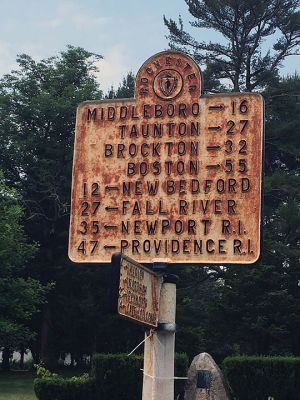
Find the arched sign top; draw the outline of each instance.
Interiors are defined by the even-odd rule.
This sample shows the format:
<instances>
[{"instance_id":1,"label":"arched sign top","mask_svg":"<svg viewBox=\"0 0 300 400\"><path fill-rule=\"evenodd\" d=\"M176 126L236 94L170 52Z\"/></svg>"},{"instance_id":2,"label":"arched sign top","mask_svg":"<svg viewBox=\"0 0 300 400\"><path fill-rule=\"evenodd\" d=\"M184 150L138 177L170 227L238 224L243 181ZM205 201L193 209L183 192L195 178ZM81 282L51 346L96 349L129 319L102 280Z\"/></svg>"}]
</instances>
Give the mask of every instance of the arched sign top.
<instances>
[{"instance_id":1,"label":"arched sign top","mask_svg":"<svg viewBox=\"0 0 300 400\"><path fill-rule=\"evenodd\" d=\"M139 70L136 79L135 98L144 101L155 100L155 102L164 101L170 101L175 102L179 101L192 102L199 99L201 92L201 72L198 66L192 58L181 52L175 51L165 51L154 55L145 62Z\"/></svg>"}]
</instances>

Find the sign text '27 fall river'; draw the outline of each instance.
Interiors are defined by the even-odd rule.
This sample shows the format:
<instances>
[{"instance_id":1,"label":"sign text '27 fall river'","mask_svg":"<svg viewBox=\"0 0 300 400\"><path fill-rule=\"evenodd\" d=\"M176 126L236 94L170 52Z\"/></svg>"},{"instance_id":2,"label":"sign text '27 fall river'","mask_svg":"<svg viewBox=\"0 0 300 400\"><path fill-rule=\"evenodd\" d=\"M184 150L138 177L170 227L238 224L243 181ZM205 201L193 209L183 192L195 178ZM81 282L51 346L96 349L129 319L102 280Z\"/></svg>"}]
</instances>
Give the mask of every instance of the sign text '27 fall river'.
<instances>
[{"instance_id":1,"label":"sign text '27 fall river'","mask_svg":"<svg viewBox=\"0 0 300 400\"><path fill-rule=\"evenodd\" d=\"M71 260L78 262L110 262L112 253L120 252L133 257L137 262L149 263L155 261L178 263L251 263L258 260L260 249L261 191L263 132L263 101L260 95L249 93L231 93L201 96L201 76L199 68L191 58L180 52L169 51L158 54L146 61L137 74L134 99L90 101L83 103L78 107L73 170L72 202L69 253Z\"/></svg>"}]
</instances>

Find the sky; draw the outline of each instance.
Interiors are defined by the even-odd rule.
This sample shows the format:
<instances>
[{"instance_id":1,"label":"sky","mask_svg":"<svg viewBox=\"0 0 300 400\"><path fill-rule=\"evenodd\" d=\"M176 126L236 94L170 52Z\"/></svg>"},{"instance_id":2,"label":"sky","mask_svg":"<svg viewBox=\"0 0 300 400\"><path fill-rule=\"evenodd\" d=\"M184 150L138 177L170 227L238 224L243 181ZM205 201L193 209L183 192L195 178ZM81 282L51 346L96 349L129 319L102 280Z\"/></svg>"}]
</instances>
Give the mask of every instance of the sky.
<instances>
[{"instance_id":1,"label":"sky","mask_svg":"<svg viewBox=\"0 0 300 400\"><path fill-rule=\"evenodd\" d=\"M113 84L116 88L128 71L136 73L140 66L152 55L168 48L167 30L163 22L163 16L177 20L180 13L186 26L191 19L184 0L72 0L68 1L58 0L0 0L0 76L10 71L17 66L15 61L17 54L26 53L38 60L59 54L59 52L65 50L67 45L80 46L91 52L102 55L104 59L99 61L98 67L100 71L98 77L102 90L107 91ZM300 70L300 58L294 56L287 59L282 70L283 74L293 73ZM199 32L196 28L189 28L190 32L200 39ZM210 34L209 40L219 40L218 35Z\"/></svg>"}]
</instances>

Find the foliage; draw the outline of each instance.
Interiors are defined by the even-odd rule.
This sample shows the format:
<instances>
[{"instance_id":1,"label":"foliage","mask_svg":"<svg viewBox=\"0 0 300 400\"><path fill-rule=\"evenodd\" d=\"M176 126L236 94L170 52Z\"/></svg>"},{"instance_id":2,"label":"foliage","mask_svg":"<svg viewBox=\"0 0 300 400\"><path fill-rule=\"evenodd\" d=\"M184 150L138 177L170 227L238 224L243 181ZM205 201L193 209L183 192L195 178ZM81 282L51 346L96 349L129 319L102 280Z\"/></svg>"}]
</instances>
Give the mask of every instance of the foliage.
<instances>
[{"instance_id":1,"label":"foliage","mask_svg":"<svg viewBox=\"0 0 300 400\"><path fill-rule=\"evenodd\" d=\"M0 176L0 196L1 218L0 242L1 272L0 270L1 277L11 274L22 269L24 262L33 256L37 249L37 245L27 243L23 228L21 224L21 220L23 217L23 210L20 204L20 195L13 189L8 187L5 183L4 177L1 171Z\"/></svg>"},{"instance_id":2,"label":"foliage","mask_svg":"<svg viewBox=\"0 0 300 400\"><path fill-rule=\"evenodd\" d=\"M17 57L18 69L3 77L0 82L0 136L2 144L0 148L0 163L10 183L19 188L24 200L26 230L29 236L40 244L40 251L27 267L26 274L45 283L52 281L56 283L55 289L48 297L48 304L43 307L42 314L32 319L32 328L39 333L39 342L32 342L31 349L36 361L41 357L48 363L61 349L55 349L56 331L54 324L59 323L64 317L59 310L58 300L63 302L67 295L64 290L64 283L60 281L68 282L73 271L65 267L71 263L67 260L67 252L72 158L76 108L83 100L101 98L102 94L94 76L95 67L94 62L97 57L81 48L69 47L58 56L36 62L28 54Z\"/></svg>"},{"instance_id":3,"label":"foliage","mask_svg":"<svg viewBox=\"0 0 300 400\"><path fill-rule=\"evenodd\" d=\"M285 196L288 192L287 188L293 188L293 195L297 194L299 186L299 181L297 181L297 170L299 167L300 145L299 127L300 119L300 76L296 74L295 75L286 77L267 86L266 90L263 94L266 101L266 172L268 179L266 182L267 195L273 188L275 192L277 188L269 186L279 181L281 190ZM270 183L269 178L271 174L276 174ZM279 197L278 201L282 202L282 197ZM271 200L275 201L275 195Z\"/></svg>"},{"instance_id":4,"label":"foliage","mask_svg":"<svg viewBox=\"0 0 300 400\"><path fill-rule=\"evenodd\" d=\"M170 33L168 37L172 49L184 50L193 56L199 63L208 65L207 75L213 83L222 78L230 80L234 91L246 90L250 91L262 87L276 75L283 60L290 55L299 54L300 34L300 23L299 0L274 0L270 1L262 0L223 1L215 0L211 1L201 0L185 0L191 14L195 19L190 23L192 27L201 29L201 37L206 29L220 33L220 42L200 41L194 38L189 32L184 29L181 17L179 17L179 23L164 17L164 21ZM275 37L272 49L264 51L264 41Z\"/></svg>"},{"instance_id":5,"label":"foliage","mask_svg":"<svg viewBox=\"0 0 300 400\"><path fill-rule=\"evenodd\" d=\"M32 338L32 332L37 330L40 342L31 342L33 355L48 362L50 356L55 360L70 352L77 363L81 362L83 354L91 354L96 351L122 352L131 350L142 338L143 330L129 322L122 321L108 313L109 270L104 267L70 265L66 253L68 233L72 155L76 106L83 100L101 98L102 94L93 75L94 67L92 55L82 49L70 47L66 51L55 57L37 62L25 54L18 58L19 70L5 76L0 83L0 163L10 184L18 188L22 195L26 219L26 231L32 240L40 242L40 253L23 269L20 261L34 253L30 248L19 246L17 252L14 246L21 244L16 235L3 235L2 241L5 245L0 253L7 260L14 256L15 264L5 262L0 273L0 293L4 286L13 302L6 301L5 307L20 318L15 324L15 331L6 323L5 338L16 338L5 343L20 343L15 332L22 332L17 324L23 324L22 338ZM177 335L177 351L187 351L190 358L202 351L209 351L220 359L231 353L300 354L298 335L300 329L299 268L299 125L299 102L300 80L298 76L276 79L278 65L271 72L267 64L248 82L243 52L241 61L242 66L236 83L236 76L231 76L238 86L234 90L260 88L260 79L268 83L265 93L267 117L266 143L265 215L263 220L265 235L264 257L258 266L237 266L226 269L218 267L189 267L179 273L177 319L180 329ZM31 309L38 310L38 301L32 309L30 305L39 295L38 279L44 283L55 281L55 288L48 296L48 304L43 307L43 312L32 317ZM218 79L222 64L215 55L216 63L208 63L205 73L211 89L217 91L223 90ZM117 89L106 97L133 97L134 77L130 72ZM18 274L1 288L1 273L7 269ZM266 56L260 56L257 48L253 55L252 74ZM199 62L204 62L203 53L199 47L195 53ZM218 3L220 7L231 7L228 2ZM24 282L31 284L32 291L25 288ZM224 14L226 24L231 12ZM206 7L218 2L205 2ZM18 296L24 296L18 305ZM1 308L6 296L0 300ZM239 2L241 7L245 6L246 2ZM113 384L109 379L106 385Z\"/></svg>"},{"instance_id":6,"label":"foliage","mask_svg":"<svg viewBox=\"0 0 300 400\"><path fill-rule=\"evenodd\" d=\"M119 85L117 90L116 91L112 86L105 97L108 99L121 98L130 98L134 97L135 79L135 75L131 72L130 72L125 76L123 77L122 81Z\"/></svg>"},{"instance_id":7,"label":"foliage","mask_svg":"<svg viewBox=\"0 0 300 400\"><path fill-rule=\"evenodd\" d=\"M2 172L0 175L0 211L1 215L0 226L0 262L1 266L0 275L0 347L14 347L27 342L34 337L34 332L27 326L27 322L33 314L37 312L44 301L47 288L41 285L37 280L30 278L24 278L22 275L25 265L33 256L36 252L37 248L36 244L29 243L23 229L22 222L24 212L20 204L20 196L16 191L10 188L5 184Z\"/></svg>"},{"instance_id":8,"label":"foliage","mask_svg":"<svg viewBox=\"0 0 300 400\"><path fill-rule=\"evenodd\" d=\"M276 264L280 262L286 266L285 270L293 271L294 279L300 278L299 272L297 272L298 261L300 257L299 247L300 233L300 180L299 176L300 160L300 134L299 130L300 122L300 78L297 74L286 78L268 88L265 93L267 118L266 133L266 169L265 190L265 212L264 223L266 232L265 239L268 251L268 258L271 262Z\"/></svg>"},{"instance_id":9,"label":"foliage","mask_svg":"<svg viewBox=\"0 0 300 400\"><path fill-rule=\"evenodd\" d=\"M32 236L38 238L41 246L40 258L43 264L57 260L61 257L62 246L65 253L66 234L70 199L71 166L75 120L75 111L78 104L84 100L102 95L93 76L94 67L91 59L91 54L80 48L69 47L67 51L61 53L60 57L54 57L37 62L27 55L20 55L17 60L20 69L5 76L0 83L0 110L1 114L0 133L2 144L0 151L0 160L12 183L19 186L24 198L28 220L28 230Z\"/></svg>"},{"instance_id":10,"label":"foliage","mask_svg":"<svg viewBox=\"0 0 300 400\"><path fill-rule=\"evenodd\" d=\"M215 283L216 272L205 267L186 267L180 268L177 266L171 271L179 276L177 287L176 321L179 327L176 336L176 351L187 353L190 362L195 355L207 350L206 349L205 326L207 326L209 305L214 302L217 296L218 284Z\"/></svg>"},{"instance_id":11,"label":"foliage","mask_svg":"<svg viewBox=\"0 0 300 400\"><path fill-rule=\"evenodd\" d=\"M279 69L284 58L299 49L299 1L248 1L232 2L185 0L194 19L191 25L202 33L209 29L222 36L221 44L196 40L183 27L182 18L178 22L164 18L170 33L169 39L172 48L187 51L201 64L206 64L205 83L207 91L218 92L225 90L221 83L230 80L234 91L266 89L263 94L266 104L266 140L263 221L264 240L261 259L255 266L231 266L224 268L211 267L203 273L203 279L196 278L189 281L188 276L194 276L189 270L183 276L184 283L179 283L178 319L184 327L182 331L184 342L178 333L180 349L185 345L190 354L197 349L208 351L220 362L227 354L243 353L250 354L300 354L298 335L300 327L299 260L300 228L299 177L300 159L299 106L300 79L298 75L282 78L278 77ZM205 290L206 280L211 276L216 283L211 283L201 305L196 293ZM271 38L275 31L273 49L264 53L264 41ZM196 343L195 347L190 349L191 345ZM191 305L189 310L185 304Z\"/></svg>"},{"instance_id":12,"label":"foliage","mask_svg":"<svg viewBox=\"0 0 300 400\"><path fill-rule=\"evenodd\" d=\"M39 400L90 400L98 398L105 400L123 399L128 400L140 399L142 391L142 372L140 371L143 367L143 357L139 355L113 354L94 354L92 362L92 378L87 373L79 377L63 378L50 372L42 365L37 365L37 373L38 377L34 383L34 390ZM187 358L185 354L176 354L175 359L175 371L176 376L186 376L187 368ZM182 382L175 382L175 388L176 396L183 396L183 386Z\"/></svg>"},{"instance_id":13,"label":"foliage","mask_svg":"<svg viewBox=\"0 0 300 400\"><path fill-rule=\"evenodd\" d=\"M95 379L91 378L85 375L81 377L64 378L60 377L44 378L39 378L35 379L34 384L34 390L36 395L39 400L95 400L98 398L95 383Z\"/></svg>"},{"instance_id":14,"label":"foliage","mask_svg":"<svg viewBox=\"0 0 300 400\"><path fill-rule=\"evenodd\" d=\"M300 321L300 293L299 289L300 275L299 265L300 253L299 247L300 239L300 182L299 178L300 158L300 144L299 123L300 105L299 98L300 80L298 75L281 80L269 86L265 92L267 121L266 122L266 175L264 185L263 229L264 237L261 260L254 266L231 266L225 269L220 279L215 301L210 304L208 322L205 328L205 336L208 349L220 360L226 355L239 353L246 354L291 354L300 355L299 337Z\"/></svg>"},{"instance_id":15,"label":"foliage","mask_svg":"<svg viewBox=\"0 0 300 400\"><path fill-rule=\"evenodd\" d=\"M215 356L222 359L226 355L238 352L245 354L299 354L299 347L297 341L299 329L299 319L300 311L299 298L295 290L298 282L291 282L294 277L285 271L283 266L261 265L252 266L231 266L226 272L223 286L219 288L219 298L210 307L209 324L207 328L207 338L210 348Z\"/></svg>"},{"instance_id":16,"label":"foliage","mask_svg":"<svg viewBox=\"0 0 300 400\"><path fill-rule=\"evenodd\" d=\"M45 368L44 364L40 363L41 364L35 364L34 366L36 369L36 374L38 378L43 378L47 379L54 378L58 378L58 374L54 373L53 373Z\"/></svg>"},{"instance_id":17,"label":"foliage","mask_svg":"<svg viewBox=\"0 0 300 400\"><path fill-rule=\"evenodd\" d=\"M108 399L113 400L124 398L125 393L128 399L137 400L141 398L142 377L142 373L140 370L143 366L143 357L136 355L128 356L125 354L97 354L93 356L92 363L92 374L96 379L98 389L100 393L100 398L104 400Z\"/></svg>"},{"instance_id":18,"label":"foliage","mask_svg":"<svg viewBox=\"0 0 300 400\"><path fill-rule=\"evenodd\" d=\"M100 266L102 267L87 265L73 265L71 271L67 268L57 271L57 290L55 300L57 310L52 310L55 317L52 328L55 335L54 340L54 344L57 351L57 357L64 354L71 353L73 361L78 365L83 362L82 355L90 355L95 352L104 352L108 351L115 352L122 352L131 351L143 338L143 328L129 321L122 320L116 315L112 315L110 310L109 295L110 282L111 278L110 273L110 266Z\"/></svg>"},{"instance_id":19,"label":"foliage","mask_svg":"<svg viewBox=\"0 0 300 400\"><path fill-rule=\"evenodd\" d=\"M37 377L34 382L34 390L39 400L91 400L96 399L96 392L95 379L89 377L89 376L86 372L80 376L75 376L68 378L64 378L55 373L53 373L46 369L43 364L36 365Z\"/></svg>"},{"instance_id":20,"label":"foliage","mask_svg":"<svg viewBox=\"0 0 300 400\"><path fill-rule=\"evenodd\" d=\"M92 361L92 375L96 378L96 382L99 393L101 399L106 400L116 400L121 398L125 400L137 400L141 398L142 388L142 372L140 371L143 367L143 357L139 355L133 355L129 356L125 354L94 354ZM175 354L175 376L186 376L188 364L186 354ZM183 390L182 382L175 382L175 396L182 394Z\"/></svg>"},{"instance_id":21,"label":"foliage","mask_svg":"<svg viewBox=\"0 0 300 400\"><path fill-rule=\"evenodd\" d=\"M300 399L300 357L254 357L238 356L236 357L229 357L224 360L224 371L234 395L234 399L239 400L267 399L270 396L277 400L296 400Z\"/></svg>"}]
</instances>

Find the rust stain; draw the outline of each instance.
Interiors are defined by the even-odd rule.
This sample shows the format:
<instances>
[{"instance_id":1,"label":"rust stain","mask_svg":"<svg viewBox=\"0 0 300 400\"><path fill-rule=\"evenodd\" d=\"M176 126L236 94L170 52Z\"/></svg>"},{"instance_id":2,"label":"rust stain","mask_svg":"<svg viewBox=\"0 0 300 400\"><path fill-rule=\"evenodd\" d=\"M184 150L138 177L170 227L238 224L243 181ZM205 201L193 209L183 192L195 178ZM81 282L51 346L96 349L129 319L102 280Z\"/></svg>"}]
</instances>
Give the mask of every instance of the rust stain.
<instances>
[{"instance_id":1,"label":"rust stain","mask_svg":"<svg viewBox=\"0 0 300 400\"><path fill-rule=\"evenodd\" d=\"M76 262L88 262L109 263L113 252L122 252L140 262L151 263L154 259L174 263L251 263L256 261L260 252L260 218L263 134L263 101L260 95L249 93L220 94L208 96L201 96L201 76L199 68L191 58L182 53L169 51L155 55L145 62L137 74L134 99L96 101L83 103L78 107L74 156L71 218L69 248L69 257Z\"/></svg>"}]
</instances>

